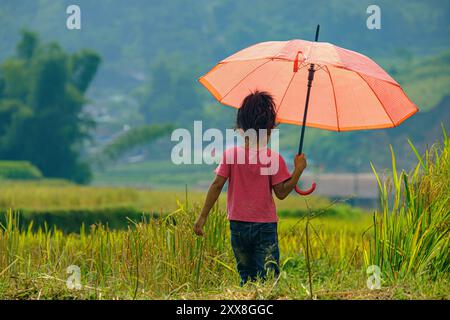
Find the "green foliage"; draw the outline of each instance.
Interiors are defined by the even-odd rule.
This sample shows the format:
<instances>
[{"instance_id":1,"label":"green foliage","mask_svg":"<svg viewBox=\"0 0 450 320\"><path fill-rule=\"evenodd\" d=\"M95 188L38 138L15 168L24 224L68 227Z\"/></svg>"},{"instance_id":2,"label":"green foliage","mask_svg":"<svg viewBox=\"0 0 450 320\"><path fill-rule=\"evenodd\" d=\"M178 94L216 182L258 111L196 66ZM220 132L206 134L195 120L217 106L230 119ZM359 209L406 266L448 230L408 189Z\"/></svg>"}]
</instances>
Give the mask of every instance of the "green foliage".
<instances>
[{"instance_id":1,"label":"green foliage","mask_svg":"<svg viewBox=\"0 0 450 320\"><path fill-rule=\"evenodd\" d=\"M19 42L16 47L16 50L18 58L23 59L23 60L28 62L32 57L36 50L39 44L39 39L36 33L34 33L28 30L24 29L23 31L22 29L22 41Z\"/></svg>"},{"instance_id":2,"label":"green foliage","mask_svg":"<svg viewBox=\"0 0 450 320\"><path fill-rule=\"evenodd\" d=\"M201 108L203 102L201 93L196 85L195 80L200 72L195 65L182 60L182 56L173 54L158 56L151 65L149 71L149 80L142 86L137 89L136 95L140 104L140 112L144 117L146 123L165 123L169 122L176 123L188 123L193 120L198 118L198 108Z\"/></svg>"},{"instance_id":3,"label":"green foliage","mask_svg":"<svg viewBox=\"0 0 450 320\"><path fill-rule=\"evenodd\" d=\"M415 103L420 107L421 111L427 111L432 109L440 103L446 96L450 95L450 51L445 51L445 52L433 57L431 57L410 63L405 66L399 71L397 79L403 86L406 92Z\"/></svg>"},{"instance_id":4,"label":"green foliage","mask_svg":"<svg viewBox=\"0 0 450 320\"><path fill-rule=\"evenodd\" d=\"M22 131L25 130L24 126L26 121L31 117L33 113L31 108L26 105L17 99L4 99L0 101L0 152L3 150L10 150L14 148L14 145L18 140Z\"/></svg>"},{"instance_id":5,"label":"green foliage","mask_svg":"<svg viewBox=\"0 0 450 320\"><path fill-rule=\"evenodd\" d=\"M0 179L18 179L23 180L38 179L42 179L42 174L39 169L34 166L29 162L25 161L0 161Z\"/></svg>"},{"instance_id":6,"label":"green foliage","mask_svg":"<svg viewBox=\"0 0 450 320\"><path fill-rule=\"evenodd\" d=\"M89 167L81 161L79 156L81 143L89 136L89 131L93 124L93 120L83 114L82 109L86 101L83 95L93 78L100 62L99 56L92 52L85 50L71 55L64 52L57 43L42 44L34 33L27 31L23 31L21 40L18 44L16 56L7 59L0 66L1 91L0 96L0 158L14 160L28 160L38 167L45 176L65 178L82 183L89 181L90 177Z\"/></svg>"},{"instance_id":7,"label":"green foliage","mask_svg":"<svg viewBox=\"0 0 450 320\"><path fill-rule=\"evenodd\" d=\"M101 60L97 53L93 51L89 50L80 50L82 51L72 54L71 65L72 72L71 81L73 84L80 92L85 93L97 72L97 70Z\"/></svg>"},{"instance_id":8,"label":"green foliage","mask_svg":"<svg viewBox=\"0 0 450 320\"><path fill-rule=\"evenodd\" d=\"M109 144L102 150L101 155L111 160L116 159L122 154L136 147L144 145L149 144L154 141L161 137L166 135L173 130L173 125L144 125L134 128L133 128L118 137L112 142Z\"/></svg>"},{"instance_id":9,"label":"green foliage","mask_svg":"<svg viewBox=\"0 0 450 320\"><path fill-rule=\"evenodd\" d=\"M373 243L368 258L371 264L378 265L382 271L389 279L400 280L413 276L429 276L435 279L441 277L448 277L450 270L449 249L450 239L450 142L444 130L443 143L434 145L422 157L411 142L410 144L418 160L417 166L408 174L403 171L398 172L394 153L392 149L392 173L389 181L382 183L377 175L381 195L382 210L374 215Z\"/></svg>"}]
</instances>

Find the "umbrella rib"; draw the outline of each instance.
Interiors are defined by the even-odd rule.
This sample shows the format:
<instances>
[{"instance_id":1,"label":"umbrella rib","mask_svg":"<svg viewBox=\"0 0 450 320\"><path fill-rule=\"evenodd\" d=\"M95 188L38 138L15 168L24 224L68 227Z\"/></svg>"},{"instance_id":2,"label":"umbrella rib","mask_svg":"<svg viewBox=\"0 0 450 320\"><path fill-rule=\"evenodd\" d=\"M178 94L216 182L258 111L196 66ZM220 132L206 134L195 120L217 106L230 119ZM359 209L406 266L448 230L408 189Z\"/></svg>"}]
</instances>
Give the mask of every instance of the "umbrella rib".
<instances>
[{"instance_id":1,"label":"umbrella rib","mask_svg":"<svg viewBox=\"0 0 450 320\"><path fill-rule=\"evenodd\" d=\"M218 101L221 103L223 103L222 102L229 93L230 93L240 84L248 77L257 70L272 60L268 60L266 61L251 71L244 77L235 85Z\"/></svg>"},{"instance_id":2,"label":"umbrella rib","mask_svg":"<svg viewBox=\"0 0 450 320\"><path fill-rule=\"evenodd\" d=\"M384 105L381 101L377 94L376 93L363 76L357 72L356 72L360 78L364 81L375 96L381 105L386 114L392 123L395 128L396 126L396 125L387 111Z\"/></svg>"},{"instance_id":3,"label":"umbrella rib","mask_svg":"<svg viewBox=\"0 0 450 320\"><path fill-rule=\"evenodd\" d=\"M331 74L329 70L328 66L325 65L325 67L327 70L328 75L330 80L333 94L335 109L336 114L337 126L338 132L340 132L339 117L337 103L336 97L333 80L332 79Z\"/></svg>"},{"instance_id":4,"label":"umbrella rib","mask_svg":"<svg viewBox=\"0 0 450 320\"><path fill-rule=\"evenodd\" d=\"M287 93L295 76L298 72L293 72L293 74L284 93L279 105L278 106L276 110L276 114L281 108L282 104L284 101L285 97ZM298 71L300 71L304 66L305 68L306 64L299 67Z\"/></svg>"},{"instance_id":5,"label":"umbrella rib","mask_svg":"<svg viewBox=\"0 0 450 320\"><path fill-rule=\"evenodd\" d=\"M276 110L276 113L278 113L281 108L282 104L284 100L288 90L289 90L291 84L296 73L294 71L293 74L285 91L279 105Z\"/></svg>"}]
</instances>

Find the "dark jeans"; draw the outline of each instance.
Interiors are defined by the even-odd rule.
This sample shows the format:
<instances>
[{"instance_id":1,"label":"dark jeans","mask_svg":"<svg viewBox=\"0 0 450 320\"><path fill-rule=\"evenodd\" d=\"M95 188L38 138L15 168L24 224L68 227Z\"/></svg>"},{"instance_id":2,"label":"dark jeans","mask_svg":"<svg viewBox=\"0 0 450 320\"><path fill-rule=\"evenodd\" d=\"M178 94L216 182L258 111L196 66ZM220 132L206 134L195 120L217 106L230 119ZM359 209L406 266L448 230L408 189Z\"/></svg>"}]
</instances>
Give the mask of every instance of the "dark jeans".
<instances>
[{"instance_id":1,"label":"dark jeans","mask_svg":"<svg viewBox=\"0 0 450 320\"><path fill-rule=\"evenodd\" d=\"M237 264L237 268L241 278L241 286L248 281L254 281L258 278L265 280L267 271L272 269L276 277L279 273L279 254L277 228L277 223L259 223L235 221L230 221L231 239L231 243Z\"/></svg>"}]
</instances>

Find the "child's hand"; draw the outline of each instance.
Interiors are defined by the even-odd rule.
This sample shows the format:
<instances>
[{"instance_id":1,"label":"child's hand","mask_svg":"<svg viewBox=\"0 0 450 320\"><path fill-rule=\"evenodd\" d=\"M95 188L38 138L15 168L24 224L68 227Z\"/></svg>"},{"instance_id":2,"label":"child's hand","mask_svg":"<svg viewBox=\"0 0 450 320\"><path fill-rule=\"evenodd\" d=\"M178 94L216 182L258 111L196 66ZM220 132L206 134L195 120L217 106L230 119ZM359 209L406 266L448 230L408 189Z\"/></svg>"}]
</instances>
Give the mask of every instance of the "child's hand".
<instances>
[{"instance_id":1,"label":"child's hand","mask_svg":"<svg viewBox=\"0 0 450 320\"><path fill-rule=\"evenodd\" d=\"M204 236L203 227L206 221L206 218L201 215L200 215L194 225L194 232L199 236Z\"/></svg>"},{"instance_id":2,"label":"child's hand","mask_svg":"<svg viewBox=\"0 0 450 320\"><path fill-rule=\"evenodd\" d=\"M305 155L303 153L301 154L297 154L294 159L294 164L295 170L297 170L301 172L303 172L306 167L307 167L307 163Z\"/></svg>"}]
</instances>

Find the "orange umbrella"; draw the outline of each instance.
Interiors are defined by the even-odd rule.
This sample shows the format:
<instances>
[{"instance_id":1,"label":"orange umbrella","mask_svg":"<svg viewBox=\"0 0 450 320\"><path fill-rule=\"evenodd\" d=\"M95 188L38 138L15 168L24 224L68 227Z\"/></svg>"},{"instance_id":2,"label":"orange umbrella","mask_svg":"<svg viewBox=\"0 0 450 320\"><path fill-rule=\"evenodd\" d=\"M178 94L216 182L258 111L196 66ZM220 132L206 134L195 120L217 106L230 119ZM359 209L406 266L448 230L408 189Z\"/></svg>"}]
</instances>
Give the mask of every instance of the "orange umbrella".
<instances>
[{"instance_id":1,"label":"orange umbrella","mask_svg":"<svg viewBox=\"0 0 450 320\"><path fill-rule=\"evenodd\" d=\"M418 111L417 107L406 95L399 84L385 71L371 59L359 53L324 42L318 42L319 25L316 31L316 42L302 40L276 41L259 43L244 49L219 62L213 69L198 80L221 103L238 109L244 99L252 90L269 91L273 95L277 108L277 122L303 125L298 152L302 152L305 126L335 131L345 131L388 128L397 126ZM300 194L309 194L315 189L315 183L312 189L303 192L296 188ZM314 90L310 89L314 79ZM309 101L312 106L308 112Z\"/></svg>"}]
</instances>

